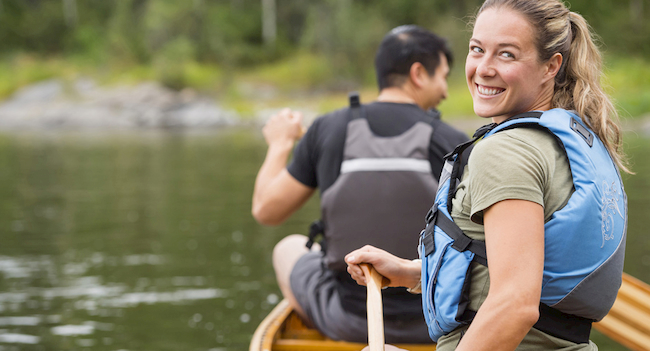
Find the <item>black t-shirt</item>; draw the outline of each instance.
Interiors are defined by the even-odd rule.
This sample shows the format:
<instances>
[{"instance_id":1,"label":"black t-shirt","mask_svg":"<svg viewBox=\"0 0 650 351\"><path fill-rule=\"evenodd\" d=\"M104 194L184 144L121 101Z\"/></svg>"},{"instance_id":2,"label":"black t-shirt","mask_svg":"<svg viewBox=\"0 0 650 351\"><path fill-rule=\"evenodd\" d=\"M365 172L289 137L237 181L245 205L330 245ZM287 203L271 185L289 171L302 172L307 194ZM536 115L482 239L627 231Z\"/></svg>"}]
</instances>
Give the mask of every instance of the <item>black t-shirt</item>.
<instances>
[{"instance_id":1,"label":"black t-shirt","mask_svg":"<svg viewBox=\"0 0 650 351\"><path fill-rule=\"evenodd\" d=\"M321 194L334 183L340 174L340 167L343 160L343 154L349 117L349 108L345 108L317 118L295 148L293 159L287 168L290 174L297 180L307 186L314 188L318 187ZM374 134L383 137L390 137L399 135L410 129L416 122L424 122L433 126L433 131L429 148L429 159L434 177L438 181L443 165L443 156L454 149L454 147L469 139L465 134L448 125L440 120L437 111L426 112L414 104L393 103L385 102L376 102L364 105L364 113Z\"/></svg>"}]
</instances>

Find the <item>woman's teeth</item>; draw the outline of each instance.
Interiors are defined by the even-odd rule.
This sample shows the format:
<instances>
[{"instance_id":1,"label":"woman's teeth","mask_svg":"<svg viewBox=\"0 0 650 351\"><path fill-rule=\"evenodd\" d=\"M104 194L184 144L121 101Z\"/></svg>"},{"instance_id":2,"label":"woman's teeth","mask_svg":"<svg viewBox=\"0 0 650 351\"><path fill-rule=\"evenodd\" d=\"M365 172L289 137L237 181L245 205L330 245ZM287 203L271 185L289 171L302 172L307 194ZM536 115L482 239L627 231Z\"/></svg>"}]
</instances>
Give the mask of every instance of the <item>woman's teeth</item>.
<instances>
[{"instance_id":1,"label":"woman's teeth","mask_svg":"<svg viewBox=\"0 0 650 351\"><path fill-rule=\"evenodd\" d=\"M505 91L505 89L497 88L490 88L484 87L480 85L477 85L478 91L480 94L487 95L496 95L504 91Z\"/></svg>"}]
</instances>

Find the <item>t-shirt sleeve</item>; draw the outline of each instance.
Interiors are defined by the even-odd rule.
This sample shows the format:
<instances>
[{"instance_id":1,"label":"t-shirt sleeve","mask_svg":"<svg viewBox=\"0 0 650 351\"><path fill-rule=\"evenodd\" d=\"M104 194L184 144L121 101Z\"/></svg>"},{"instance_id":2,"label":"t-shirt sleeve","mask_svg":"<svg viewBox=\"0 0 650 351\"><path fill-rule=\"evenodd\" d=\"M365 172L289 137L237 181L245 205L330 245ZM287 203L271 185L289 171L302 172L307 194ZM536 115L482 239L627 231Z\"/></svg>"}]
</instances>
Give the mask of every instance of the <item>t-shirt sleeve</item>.
<instances>
[{"instance_id":1,"label":"t-shirt sleeve","mask_svg":"<svg viewBox=\"0 0 650 351\"><path fill-rule=\"evenodd\" d=\"M507 131L496 134L478 143L469 157L468 166L470 173L468 190L472 200L471 213L471 220L482 225L483 219L483 211L499 201L511 199L525 200L537 203L544 206L544 189L548 183L549 163L544 151L516 133L512 134Z\"/></svg>"},{"instance_id":2,"label":"t-shirt sleeve","mask_svg":"<svg viewBox=\"0 0 650 351\"><path fill-rule=\"evenodd\" d=\"M316 188L318 185L316 173L316 166L317 138L318 120L316 120L309 128L303 137L296 146L293 153L293 158L287 167L288 173L301 183L309 187Z\"/></svg>"}]
</instances>

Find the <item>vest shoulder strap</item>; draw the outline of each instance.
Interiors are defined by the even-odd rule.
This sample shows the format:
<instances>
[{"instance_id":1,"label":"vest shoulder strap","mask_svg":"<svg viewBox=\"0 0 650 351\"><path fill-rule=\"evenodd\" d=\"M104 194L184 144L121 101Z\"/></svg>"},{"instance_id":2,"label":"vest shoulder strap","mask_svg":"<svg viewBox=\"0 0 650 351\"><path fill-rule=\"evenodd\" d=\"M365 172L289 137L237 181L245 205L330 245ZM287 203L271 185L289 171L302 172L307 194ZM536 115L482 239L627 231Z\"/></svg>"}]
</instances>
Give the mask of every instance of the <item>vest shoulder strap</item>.
<instances>
[{"instance_id":1,"label":"vest shoulder strap","mask_svg":"<svg viewBox=\"0 0 650 351\"><path fill-rule=\"evenodd\" d=\"M349 93L348 97L349 101L349 121L353 120L358 119L363 117L362 108L360 101L359 93L355 91L350 93Z\"/></svg>"}]
</instances>

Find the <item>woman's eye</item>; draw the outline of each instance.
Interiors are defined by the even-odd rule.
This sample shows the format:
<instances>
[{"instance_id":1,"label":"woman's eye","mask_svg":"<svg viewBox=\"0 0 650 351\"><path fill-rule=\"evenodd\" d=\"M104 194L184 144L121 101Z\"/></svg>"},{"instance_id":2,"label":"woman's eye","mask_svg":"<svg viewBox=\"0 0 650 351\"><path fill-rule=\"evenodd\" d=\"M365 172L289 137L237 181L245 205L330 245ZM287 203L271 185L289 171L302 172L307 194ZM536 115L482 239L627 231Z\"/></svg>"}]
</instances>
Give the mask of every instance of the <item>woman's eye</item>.
<instances>
[{"instance_id":1,"label":"woman's eye","mask_svg":"<svg viewBox=\"0 0 650 351\"><path fill-rule=\"evenodd\" d=\"M507 58L514 58L514 55L512 53L508 52L502 52L501 55Z\"/></svg>"},{"instance_id":2,"label":"woman's eye","mask_svg":"<svg viewBox=\"0 0 650 351\"><path fill-rule=\"evenodd\" d=\"M477 53L481 53L484 51L479 47L475 46L471 46L473 47L470 47L470 51Z\"/></svg>"}]
</instances>

